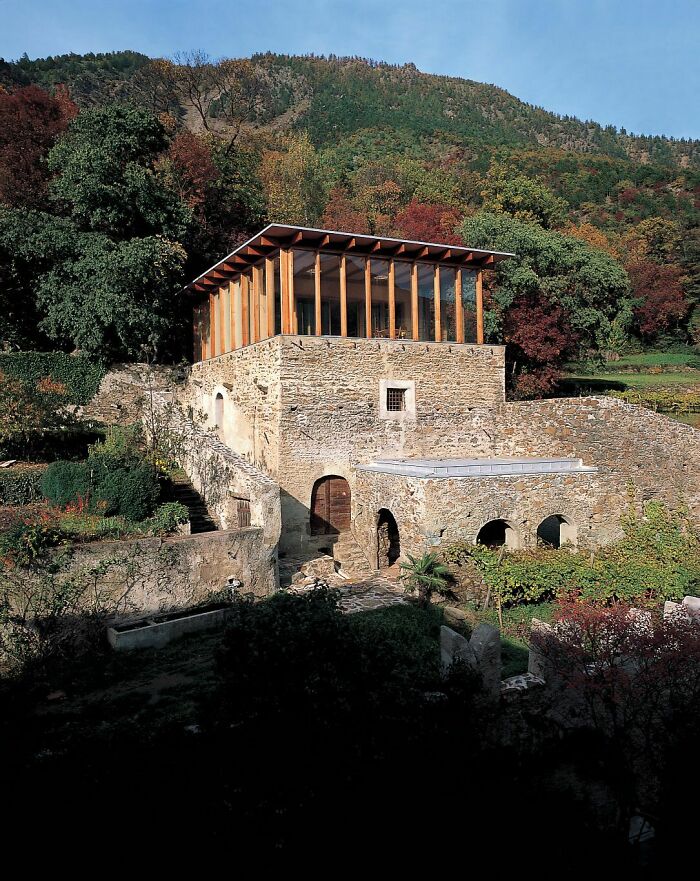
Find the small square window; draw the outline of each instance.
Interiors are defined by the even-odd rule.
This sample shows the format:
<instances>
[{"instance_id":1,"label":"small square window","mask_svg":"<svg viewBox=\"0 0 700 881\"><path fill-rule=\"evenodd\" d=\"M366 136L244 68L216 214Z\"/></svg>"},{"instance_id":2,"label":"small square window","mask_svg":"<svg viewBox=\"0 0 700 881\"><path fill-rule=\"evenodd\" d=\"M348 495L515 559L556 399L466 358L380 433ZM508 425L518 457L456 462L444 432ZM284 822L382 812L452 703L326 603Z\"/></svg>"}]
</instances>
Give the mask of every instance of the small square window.
<instances>
[{"instance_id":1,"label":"small square window","mask_svg":"<svg viewBox=\"0 0 700 881\"><path fill-rule=\"evenodd\" d=\"M405 389L389 387L386 391L387 396L386 401L386 409L390 412L396 412L405 411L406 407L406 401L405 399L406 393Z\"/></svg>"}]
</instances>

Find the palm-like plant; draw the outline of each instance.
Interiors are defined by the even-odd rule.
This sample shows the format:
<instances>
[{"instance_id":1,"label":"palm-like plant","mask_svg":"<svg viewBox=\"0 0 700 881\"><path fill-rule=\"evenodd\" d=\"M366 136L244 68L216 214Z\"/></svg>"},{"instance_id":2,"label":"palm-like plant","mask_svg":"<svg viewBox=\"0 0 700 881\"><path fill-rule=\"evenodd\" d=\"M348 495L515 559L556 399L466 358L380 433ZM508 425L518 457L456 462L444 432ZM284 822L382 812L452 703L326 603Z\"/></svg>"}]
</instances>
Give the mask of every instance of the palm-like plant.
<instances>
[{"instance_id":1,"label":"palm-like plant","mask_svg":"<svg viewBox=\"0 0 700 881\"><path fill-rule=\"evenodd\" d=\"M426 607L435 593L445 598L452 598L454 594L451 588L454 578L448 567L441 562L435 553L427 553L418 559L407 554L408 561L400 564L401 571L400 578L409 592L418 594L419 605Z\"/></svg>"}]
</instances>

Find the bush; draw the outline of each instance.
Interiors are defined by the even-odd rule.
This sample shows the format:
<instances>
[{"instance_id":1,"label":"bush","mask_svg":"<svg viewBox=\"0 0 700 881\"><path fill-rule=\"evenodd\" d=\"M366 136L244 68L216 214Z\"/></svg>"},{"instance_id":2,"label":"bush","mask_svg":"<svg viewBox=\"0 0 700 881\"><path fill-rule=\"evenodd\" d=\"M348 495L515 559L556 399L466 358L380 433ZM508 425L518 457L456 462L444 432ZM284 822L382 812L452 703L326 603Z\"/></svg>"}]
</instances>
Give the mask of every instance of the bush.
<instances>
[{"instance_id":1,"label":"bush","mask_svg":"<svg viewBox=\"0 0 700 881\"><path fill-rule=\"evenodd\" d=\"M41 482L46 469L44 467L26 468L0 469L0 505L25 505L43 498Z\"/></svg>"},{"instance_id":2,"label":"bush","mask_svg":"<svg viewBox=\"0 0 700 881\"><path fill-rule=\"evenodd\" d=\"M141 429L139 425L123 426L110 426L104 438L89 448L89 458L91 463L101 464L111 469L118 467L127 468L139 465L143 460L143 441Z\"/></svg>"},{"instance_id":3,"label":"bush","mask_svg":"<svg viewBox=\"0 0 700 881\"><path fill-rule=\"evenodd\" d=\"M186 506L178 502L168 502L158 506L153 515L149 520L149 530L154 534L170 533L175 531L178 525L189 522L189 511Z\"/></svg>"},{"instance_id":4,"label":"bush","mask_svg":"<svg viewBox=\"0 0 700 881\"><path fill-rule=\"evenodd\" d=\"M92 507L107 515L121 514L129 520L142 521L152 513L159 498L160 488L156 472L150 464L143 463L135 467L110 469L104 464L97 468Z\"/></svg>"},{"instance_id":5,"label":"bush","mask_svg":"<svg viewBox=\"0 0 700 881\"><path fill-rule=\"evenodd\" d=\"M473 560L494 597L503 604L512 604L548 601L574 595L590 602L605 604L622 601L641 605L666 600L679 600L700 590L700 538L685 515L670 512L657 502L650 502L645 507L644 516L628 515L622 522L625 534L621 540L599 551L591 558L587 552L572 553L567 550L524 550L505 554L483 547L459 543L445 549L443 556L447 562L459 565L469 558Z\"/></svg>"},{"instance_id":6,"label":"bush","mask_svg":"<svg viewBox=\"0 0 700 881\"><path fill-rule=\"evenodd\" d=\"M65 393L69 403L81 405L86 404L94 397L106 372L106 366L83 355L73 356L63 352L10 352L0 354L0 371L20 380L30 387L34 387L47 377L55 384L65 387Z\"/></svg>"},{"instance_id":7,"label":"bush","mask_svg":"<svg viewBox=\"0 0 700 881\"><path fill-rule=\"evenodd\" d=\"M89 509L104 515L121 515L132 521L142 521L153 512L160 495L160 487L155 469L149 463L143 462L133 467L114 467L114 461L110 456L101 461L99 457L85 462L58 461L48 466L41 482L42 493L48 500L61 507L88 502Z\"/></svg>"},{"instance_id":8,"label":"bush","mask_svg":"<svg viewBox=\"0 0 700 881\"><path fill-rule=\"evenodd\" d=\"M41 481L41 491L44 497L56 505L63 507L80 499L87 499L91 489L90 469L86 462L78 462L58 461L50 464L46 469Z\"/></svg>"}]
</instances>

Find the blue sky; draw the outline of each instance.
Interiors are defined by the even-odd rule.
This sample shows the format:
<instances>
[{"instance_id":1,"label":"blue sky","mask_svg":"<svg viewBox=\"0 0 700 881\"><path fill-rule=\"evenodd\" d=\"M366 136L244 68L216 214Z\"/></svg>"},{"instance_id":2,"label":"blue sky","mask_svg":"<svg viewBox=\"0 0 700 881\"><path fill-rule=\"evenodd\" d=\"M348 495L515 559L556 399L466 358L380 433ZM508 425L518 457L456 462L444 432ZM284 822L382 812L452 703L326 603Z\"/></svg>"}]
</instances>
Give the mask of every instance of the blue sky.
<instances>
[{"instance_id":1,"label":"blue sky","mask_svg":"<svg viewBox=\"0 0 700 881\"><path fill-rule=\"evenodd\" d=\"M241 57L256 51L357 55L398 63L412 61L423 71L460 76L501 86L522 99L554 111L625 127L628 131L700 138L700 0L450 0L344 0L304 0L300 2L277 0L0 0L0 58L13 59L25 52L32 58L68 52L106 51L129 48L154 56L168 56L180 50L203 49L213 56Z\"/></svg>"}]
</instances>

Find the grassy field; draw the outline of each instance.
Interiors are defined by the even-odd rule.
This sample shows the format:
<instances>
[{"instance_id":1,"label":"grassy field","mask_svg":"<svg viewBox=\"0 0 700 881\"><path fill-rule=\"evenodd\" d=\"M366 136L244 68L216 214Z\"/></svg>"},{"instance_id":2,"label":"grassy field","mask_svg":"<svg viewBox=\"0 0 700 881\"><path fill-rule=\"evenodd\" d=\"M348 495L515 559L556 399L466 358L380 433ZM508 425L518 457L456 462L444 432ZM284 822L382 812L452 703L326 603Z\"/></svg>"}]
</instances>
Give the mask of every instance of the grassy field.
<instances>
[{"instance_id":1,"label":"grassy field","mask_svg":"<svg viewBox=\"0 0 700 881\"><path fill-rule=\"evenodd\" d=\"M684 372L643 373L599 373L591 374L575 373L566 375L566 382L571 383L589 384L593 386L600 385L609 385L611 389L620 390L631 388L661 388L669 386L686 386L690 388L700 384L700 370L688 370Z\"/></svg>"}]
</instances>

